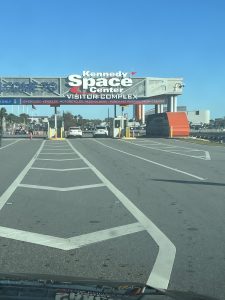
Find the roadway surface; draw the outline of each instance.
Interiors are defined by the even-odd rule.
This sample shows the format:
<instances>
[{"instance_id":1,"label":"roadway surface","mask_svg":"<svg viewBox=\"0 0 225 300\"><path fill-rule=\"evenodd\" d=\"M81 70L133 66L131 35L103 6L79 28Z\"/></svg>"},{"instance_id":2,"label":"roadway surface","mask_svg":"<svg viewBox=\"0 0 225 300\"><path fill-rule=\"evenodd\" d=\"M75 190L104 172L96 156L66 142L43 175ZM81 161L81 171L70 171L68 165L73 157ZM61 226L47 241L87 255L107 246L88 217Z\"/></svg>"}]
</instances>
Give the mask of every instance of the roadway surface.
<instances>
[{"instance_id":1,"label":"roadway surface","mask_svg":"<svg viewBox=\"0 0 225 300\"><path fill-rule=\"evenodd\" d=\"M10 139L3 140L0 152L0 272L34 273L66 275L117 280L146 282L152 286L179 290L196 292L221 299L225 299L225 181L225 148L193 144L176 140L158 139L114 140L110 139L83 139L61 141Z\"/></svg>"}]
</instances>

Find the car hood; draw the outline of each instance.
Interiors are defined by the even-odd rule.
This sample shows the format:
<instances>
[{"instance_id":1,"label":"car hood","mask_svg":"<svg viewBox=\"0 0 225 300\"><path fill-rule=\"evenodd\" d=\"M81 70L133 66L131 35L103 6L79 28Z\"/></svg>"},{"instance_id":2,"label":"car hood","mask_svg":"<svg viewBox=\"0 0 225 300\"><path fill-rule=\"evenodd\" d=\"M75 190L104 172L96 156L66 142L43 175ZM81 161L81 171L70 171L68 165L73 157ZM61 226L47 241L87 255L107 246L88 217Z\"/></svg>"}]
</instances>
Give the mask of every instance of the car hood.
<instances>
[{"instance_id":1,"label":"car hood","mask_svg":"<svg viewBox=\"0 0 225 300\"><path fill-rule=\"evenodd\" d=\"M43 297L42 299L62 299L55 296L68 294L69 299L76 299L77 295L84 295L88 296L92 295L100 297L101 300L110 298L113 299L123 299L130 300L128 299L156 300L169 300L173 299L178 300L218 300L218 299L190 292L166 290L160 290L142 283L125 281L116 281L97 279L68 276L66 276L39 274L0 273L0 299L4 299L4 291L9 290L18 290L20 295L28 289L30 294L32 290L36 293L42 291L47 291L48 298ZM9 298L13 300L18 298ZM48 297L52 295L53 298ZM24 299L20 297L19 299Z\"/></svg>"}]
</instances>

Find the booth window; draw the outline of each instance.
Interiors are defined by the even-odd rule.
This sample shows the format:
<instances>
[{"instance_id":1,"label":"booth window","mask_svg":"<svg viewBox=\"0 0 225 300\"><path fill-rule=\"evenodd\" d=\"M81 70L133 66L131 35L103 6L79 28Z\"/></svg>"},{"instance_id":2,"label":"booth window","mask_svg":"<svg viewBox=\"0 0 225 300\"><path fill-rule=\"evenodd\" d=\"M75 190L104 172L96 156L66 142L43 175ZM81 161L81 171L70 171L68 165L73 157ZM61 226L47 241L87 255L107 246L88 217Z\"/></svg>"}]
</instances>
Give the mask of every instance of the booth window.
<instances>
[{"instance_id":1,"label":"booth window","mask_svg":"<svg viewBox=\"0 0 225 300\"><path fill-rule=\"evenodd\" d=\"M115 128L120 128L120 120L115 120Z\"/></svg>"}]
</instances>

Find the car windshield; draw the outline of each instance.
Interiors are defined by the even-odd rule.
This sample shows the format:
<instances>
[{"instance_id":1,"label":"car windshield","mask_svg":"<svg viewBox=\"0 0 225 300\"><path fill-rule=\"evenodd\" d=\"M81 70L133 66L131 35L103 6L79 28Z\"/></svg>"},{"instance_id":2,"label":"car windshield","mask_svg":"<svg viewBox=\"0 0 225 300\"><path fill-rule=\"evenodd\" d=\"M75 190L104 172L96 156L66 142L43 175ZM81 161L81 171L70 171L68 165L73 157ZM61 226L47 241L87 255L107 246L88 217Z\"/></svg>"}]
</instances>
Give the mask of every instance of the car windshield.
<instances>
[{"instance_id":1,"label":"car windshield","mask_svg":"<svg viewBox=\"0 0 225 300\"><path fill-rule=\"evenodd\" d=\"M47 279L48 286L57 281L56 277L78 280L99 282L118 283L119 291L151 287L155 290L171 292L170 296L180 300L186 300L186 293L203 294L214 299L225 300L225 54L225 0L192 0L188 1L168 0L74 1L50 0L46 1L12 0L2 0L0 6L0 242L0 300L2 299L2 284L8 284L6 275L31 279L34 275L38 282ZM103 290L101 295L88 295L96 300L112 300ZM72 293L76 300L85 300L83 295ZM17 293L9 292L8 298ZM25 284L19 280L16 284ZM65 291L71 291L67 285Z\"/></svg>"}]
</instances>

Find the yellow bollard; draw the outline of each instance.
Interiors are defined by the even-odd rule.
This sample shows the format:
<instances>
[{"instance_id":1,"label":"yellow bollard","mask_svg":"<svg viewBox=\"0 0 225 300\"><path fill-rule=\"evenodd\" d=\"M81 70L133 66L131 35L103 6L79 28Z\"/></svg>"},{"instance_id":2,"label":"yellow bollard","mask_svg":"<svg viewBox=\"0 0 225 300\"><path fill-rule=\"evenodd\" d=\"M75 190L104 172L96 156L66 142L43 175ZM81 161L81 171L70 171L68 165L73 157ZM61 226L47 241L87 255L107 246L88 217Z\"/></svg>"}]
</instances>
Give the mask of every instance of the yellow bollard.
<instances>
[{"instance_id":1,"label":"yellow bollard","mask_svg":"<svg viewBox=\"0 0 225 300\"><path fill-rule=\"evenodd\" d=\"M128 127L126 127L126 138L130 138L130 128Z\"/></svg>"},{"instance_id":2,"label":"yellow bollard","mask_svg":"<svg viewBox=\"0 0 225 300\"><path fill-rule=\"evenodd\" d=\"M170 138L173 138L173 127L171 125L170 130Z\"/></svg>"},{"instance_id":3,"label":"yellow bollard","mask_svg":"<svg viewBox=\"0 0 225 300\"><path fill-rule=\"evenodd\" d=\"M118 137L121 138L121 127L119 127L119 132Z\"/></svg>"}]
</instances>

